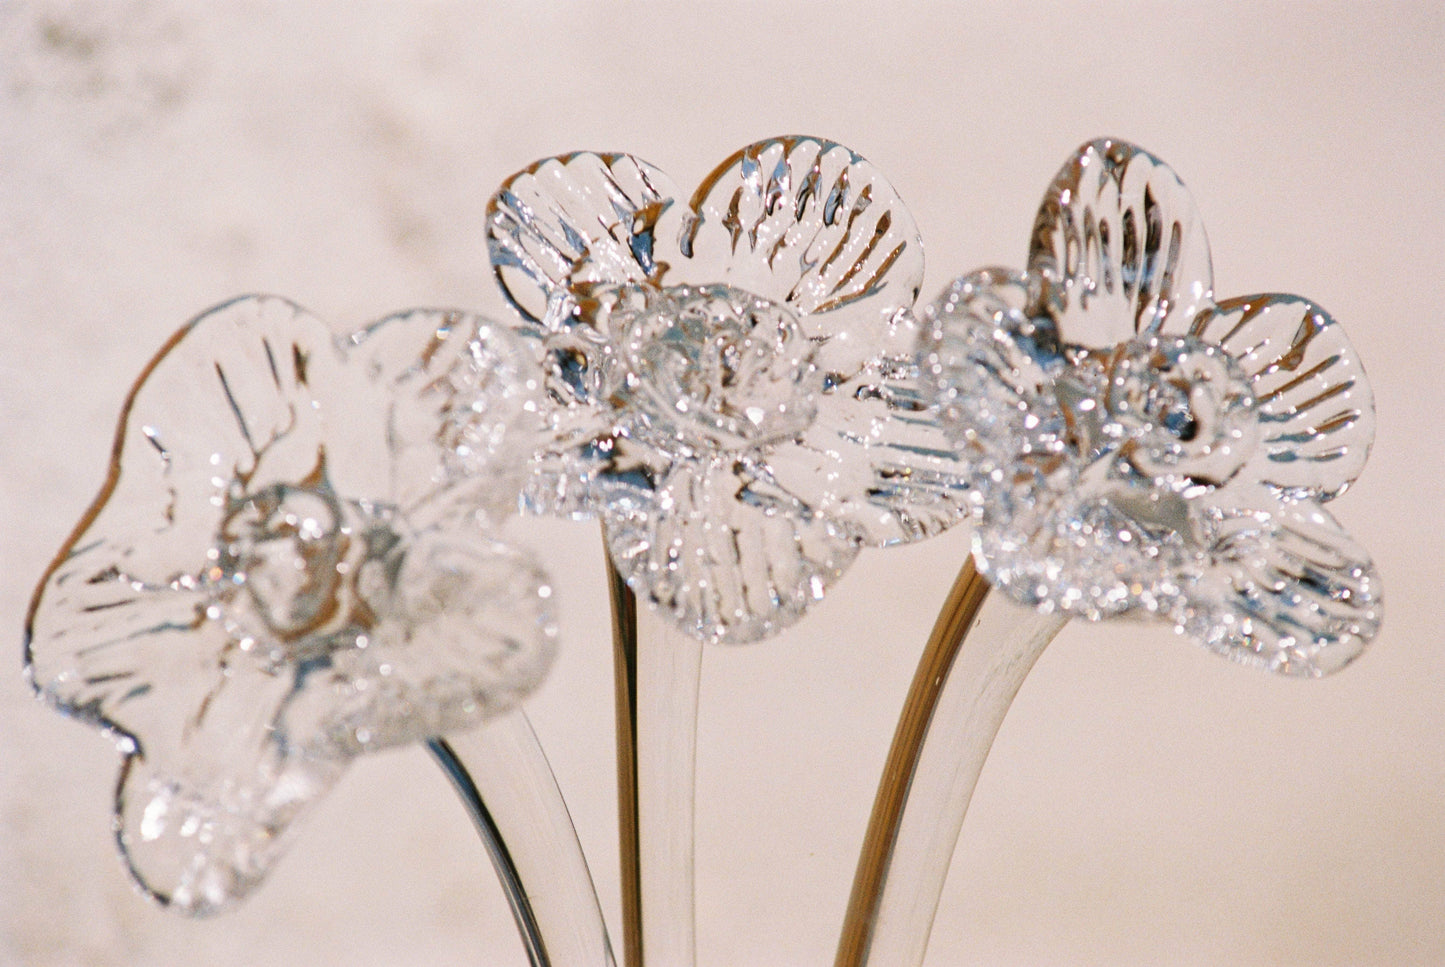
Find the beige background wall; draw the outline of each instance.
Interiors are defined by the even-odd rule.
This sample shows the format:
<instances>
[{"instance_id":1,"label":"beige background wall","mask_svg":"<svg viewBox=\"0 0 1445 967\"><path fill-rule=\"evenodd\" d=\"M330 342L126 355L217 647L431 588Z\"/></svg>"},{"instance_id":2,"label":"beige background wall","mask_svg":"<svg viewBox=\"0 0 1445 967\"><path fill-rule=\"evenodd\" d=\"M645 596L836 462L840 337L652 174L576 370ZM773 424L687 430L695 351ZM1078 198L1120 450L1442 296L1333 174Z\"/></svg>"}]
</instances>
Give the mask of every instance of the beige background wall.
<instances>
[{"instance_id":1,"label":"beige background wall","mask_svg":"<svg viewBox=\"0 0 1445 967\"><path fill-rule=\"evenodd\" d=\"M1350 328L1376 389L1381 428L1372 464L1335 513L1375 554L1387 586L1387 626L1370 653L1335 679L1302 684L1236 668L1154 626L1068 627L1026 683L983 779L942 904L930 965L1421 965L1445 963L1445 652L1441 640L1445 539L1441 306L1445 304L1445 17L1438 4L1069 3L656 5L581 3L536 9L475 3L0 3L0 629L10 633L9 672L0 661L0 963L34 965L443 965L521 963L504 907L460 811L420 750L381 756L352 770L266 889L238 915L194 925L153 910L131 892L108 838L107 815L116 758L103 738L34 704L19 675L21 621L30 587L100 483L115 414L128 384L163 338L195 312L241 291L286 293L345 330L414 303L503 310L485 262L483 207L500 179L538 157L578 148L630 150L689 184L749 140L791 132L844 141L883 169L918 217L929 262L925 296L979 264L1021 262L1038 197L1068 152L1091 136L1125 136L1167 159L1193 189L1211 235L1219 294L1293 290L1319 301ZM868 553L809 621L772 644L707 654L700 742L699 935L703 967L822 965L828 960L876 777L913 660L968 542L961 531L919 548ZM523 532L548 558L564 600L565 658L531 709L569 795L610 916L617 910L601 551L592 525L532 522Z\"/></svg>"}]
</instances>

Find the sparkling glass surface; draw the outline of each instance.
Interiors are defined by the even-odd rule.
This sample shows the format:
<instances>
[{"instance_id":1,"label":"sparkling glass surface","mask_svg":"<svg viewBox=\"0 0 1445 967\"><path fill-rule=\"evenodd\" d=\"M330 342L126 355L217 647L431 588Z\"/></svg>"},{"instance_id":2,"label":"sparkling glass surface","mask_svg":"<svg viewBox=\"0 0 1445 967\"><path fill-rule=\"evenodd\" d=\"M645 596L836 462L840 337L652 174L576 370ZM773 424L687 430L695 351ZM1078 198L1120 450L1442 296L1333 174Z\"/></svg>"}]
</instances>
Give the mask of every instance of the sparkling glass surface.
<instances>
[{"instance_id":1,"label":"sparkling glass surface","mask_svg":"<svg viewBox=\"0 0 1445 967\"><path fill-rule=\"evenodd\" d=\"M1340 326L1315 305L1299 297L1271 294L1214 302L1207 241L1183 185L1163 163L1126 143L1103 141L1085 145L1055 178L1036 222L1028 272L988 269L957 280L930 308L921 358L937 381L944 421L967 464L974 487L975 550L981 571L1019 601L1096 618L1133 612L1154 614L1223 654L1289 674L1314 675L1336 670L1358 654L1380 626L1380 581L1370 559L1321 505L1343 491L1361 470L1374 434L1373 403L1359 363Z\"/></svg>"},{"instance_id":2,"label":"sparkling glass surface","mask_svg":"<svg viewBox=\"0 0 1445 967\"><path fill-rule=\"evenodd\" d=\"M507 329L463 313L420 310L391 317L347 339L335 340L323 323L283 299L253 296L219 306L182 329L147 368L126 402L107 484L37 589L28 622L27 669L37 690L51 705L111 732L126 756L115 804L118 841L139 883L156 898L187 914L208 914L227 907L252 890L284 850L292 822L334 783L352 756L472 726L512 706L542 678L556 649L548 583L527 556L490 536L496 518L515 507L527 454L536 444L535 361Z\"/></svg>"},{"instance_id":3,"label":"sparkling glass surface","mask_svg":"<svg viewBox=\"0 0 1445 967\"><path fill-rule=\"evenodd\" d=\"M1176 174L1163 162L1125 142L1103 139L1082 146L1057 174L1039 209L1031 240L1028 269L1044 283L1040 298L1070 344L1100 347L1116 345L1139 333L1166 328L1171 319L1187 324L1212 297L1212 272L1208 242L1194 201Z\"/></svg>"},{"instance_id":4,"label":"sparkling glass surface","mask_svg":"<svg viewBox=\"0 0 1445 967\"><path fill-rule=\"evenodd\" d=\"M824 376L813 363L813 345L802 337L796 316L786 308L746 292L726 286L695 287L679 286L661 290L654 304L632 318L623 333L628 379L621 389L652 426L675 439L677 448L689 450L743 451L798 436L814 421Z\"/></svg>"},{"instance_id":5,"label":"sparkling glass surface","mask_svg":"<svg viewBox=\"0 0 1445 967\"><path fill-rule=\"evenodd\" d=\"M542 453L527 499L535 511L602 516L613 561L632 587L689 633L705 641L750 642L792 624L837 580L862 546L882 546L934 535L964 516L964 488L957 459L931 416L913 350L920 330L912 311L924 267L916 226L891 187L869 163L838 144L796 136L754 143L724 162L686 202L664 173L626 154L576 154L541 161L506 181L490 205L490 256L502 289L543 343L556 444Z\"/></svg>"}]
</instances>

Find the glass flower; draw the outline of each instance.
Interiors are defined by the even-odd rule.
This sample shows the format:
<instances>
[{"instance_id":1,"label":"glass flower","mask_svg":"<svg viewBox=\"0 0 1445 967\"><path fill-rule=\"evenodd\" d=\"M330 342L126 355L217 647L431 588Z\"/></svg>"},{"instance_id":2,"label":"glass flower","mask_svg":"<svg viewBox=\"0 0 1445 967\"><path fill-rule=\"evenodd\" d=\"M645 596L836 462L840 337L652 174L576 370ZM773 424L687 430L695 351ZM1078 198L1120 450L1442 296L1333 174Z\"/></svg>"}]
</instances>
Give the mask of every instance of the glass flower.
<instances>
[{"instance_id":1,"label":"glass flower","mask_svg":"<svg viewBox=\"0 0 1445 967\"><path fill-rule=\"evenodd\" d=\"M756 641L794 622L842 575L860 549L932 536L963 516L963 490L954 456L927 411L912 350L918 331L912 309L923 273L917 228L895 192L871 164L840 144L791 136L749 145L720 165L687 201L662 172L630 155L581 153L542 160L507 180L489 205L490 258L503 291L544 346L556 443L543 451L527 497L532 510L603 518L611 558L630 586L687 632L703 641Z\"/></svg>"},{"instance_id":2,"label":"glass flower","mask_svg":"<svg viewBox=\"0 0 1445 967\"><path fill-rule=\"evenodd\" d=\"M138 884L163 903L193 916L217 912L251 892L283 852L292 823L334 783L353 756L472 726L512 706L544 676L555 649L549 586L529 557L490 536L492 523L516 502L537 419L526 367L537 363L507 330L468 314L423 310L402 313L340 341L320 321L279 297L249 297L214 308L183 328L148 366L125 403L107 482L36 590L27 625L27 672L41 697L58 709L110 732L125 756L114 802L117 841Z\"/></svg>"},{"instance_id":3,"label":"glass flower","mask_svg":"<svg viewBox=\"0 0 1445 967\"><path fill-rule=\"evenodd\" d=\"M996 586L1021 602L1095 618L1128 613L1154 614L1216 651L1287 674L1318 675L1337 669L1358 655L1380 625L1380 581L1368 555L1323 508L1360 473L1374 434L1374 404L1357 357L1335 320L1306 299L1273 293L1214 302L1209 248L1198 214L1178 177L1159 160L1131 145L1105 139L1083 146L1054 179L1036 219L1026 272L988 269L956 281L927 311L932 326L921 357L938 382L943 416L974 483L975 560Z\"/></svg>"}]
</instances>

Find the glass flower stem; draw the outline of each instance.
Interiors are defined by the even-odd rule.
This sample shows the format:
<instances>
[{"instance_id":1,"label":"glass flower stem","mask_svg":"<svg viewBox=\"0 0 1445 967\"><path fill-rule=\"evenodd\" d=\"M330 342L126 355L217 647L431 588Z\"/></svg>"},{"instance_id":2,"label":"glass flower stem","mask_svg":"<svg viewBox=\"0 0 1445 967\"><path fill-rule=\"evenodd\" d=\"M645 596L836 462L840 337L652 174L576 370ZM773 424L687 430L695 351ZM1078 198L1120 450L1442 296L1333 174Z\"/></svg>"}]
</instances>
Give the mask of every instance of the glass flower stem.
<instances>
[{"instance_id":1,"label":"glass flower stem","mask_svg":"<svg viewBox=\"0 0 1445 967\"><path fill-rule=\"evenodd\" d=\"M616 569L609 566L613 619L617 712L619 813L625 964L629 967L690 967L695 961L694 866L693 836L696 720L702 649L699 642L676 633L660 622L650 623L649 634L639 638L636 599Z\"/></svg>"},{"instance_id":2,"label":"glass flower stem","mask_svg":"<svg viewBox=\"0 0 1445 967\"><path fill-rule=\"evenodd\" d=\"M963 819L990 748L1010 704L1035 661L1067 620L1058 614L1043 615L990 590L969 559L962 568L938 618L911 685L886 763L865 837L834 967L912 967L921 963Z\"/></svg>"},{"instance_id":3,"label":"glass flower stem","mask_svg":"<svg viewBox=\"0 0 1445 967\"><path fill-rule=\"evenodd\" d=\"M591 876L570 816L548 762L524 712L516 710L491 721L486 726L445 739L430 739L428 747L460 795L493 863L514 916L532 967L613 967L615 962Z\"/></svg>"}]
</instances>

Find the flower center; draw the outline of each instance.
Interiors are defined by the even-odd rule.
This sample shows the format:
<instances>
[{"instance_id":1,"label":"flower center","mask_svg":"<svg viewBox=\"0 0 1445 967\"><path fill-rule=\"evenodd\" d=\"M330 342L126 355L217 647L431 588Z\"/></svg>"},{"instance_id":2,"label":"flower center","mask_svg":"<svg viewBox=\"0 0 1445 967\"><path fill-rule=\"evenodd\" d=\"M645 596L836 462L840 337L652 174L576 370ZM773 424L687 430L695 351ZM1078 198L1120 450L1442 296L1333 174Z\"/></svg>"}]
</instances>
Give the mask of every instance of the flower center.
<instances>
[{"instance_id":1,"label":"flower center","mask_svg":"<svg viewBox=\"0 0 1445 967\"><path fill-rule=\"evenodd\" d=\"M628 391L647 415L672 430L685 442L734 450L755 447L793 437L805 431L815 418L824 376L813 363L813 345L805 338L796 318L787 308L739 289L718 285L701 287L679 286L665 289L626 325L624 341L629 371Z\"/></svg>"},{"instance_id":2,"label":"flower center","mask_svg":"<svg viewBox=\"0 0 1445 967\"><path fill-rule=\"evenodd\" d=\"M1230 480L1252 453L1260 436L1254 396L1240 364L1220 348L1193 337L1154 337L1137 339L1121 347L1113 361L1107 393L1108 411L1123 429L1126 439L1122 451L1133 467L1141 473L1180 491L1200 485L1217 486Z\"/></svg>"},{"instance_id":3,"label":"flower center","mask_svg":"<svg viewBox=\"0 0 1445 967\"><path fill-rule=\"evenodd\" d=\"M221 524L208 575L217 609L213 613L246 651L261 641L271 647L264 660L277 665L304 659L311 654L352 646L375 625L391 594L403 542L393 525L394 512L389 508L341 500L324 484L276 484L260 491L231 498Z\"/></svg>"}]
</instances>

